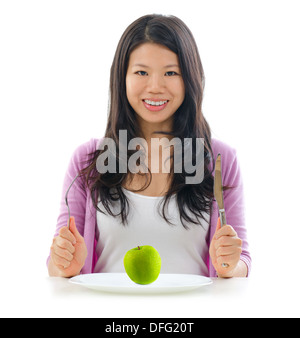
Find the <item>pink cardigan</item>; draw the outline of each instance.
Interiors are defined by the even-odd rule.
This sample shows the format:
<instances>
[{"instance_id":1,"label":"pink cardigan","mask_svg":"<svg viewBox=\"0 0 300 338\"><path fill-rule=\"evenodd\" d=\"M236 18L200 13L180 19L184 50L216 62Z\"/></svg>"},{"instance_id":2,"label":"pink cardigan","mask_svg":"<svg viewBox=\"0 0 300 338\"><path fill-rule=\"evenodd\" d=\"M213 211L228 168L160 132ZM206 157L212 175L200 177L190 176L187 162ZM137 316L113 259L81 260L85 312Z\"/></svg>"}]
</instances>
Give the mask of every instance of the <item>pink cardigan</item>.
<instances>
[{"instance_id":1,"label":"pink cardigan","mask_svg":"<svg viewBox=\"0 0 300 338\"><path fill-rule=\"evenodd\" d=\"M235 150L222 142L212 138L212 147L215 159L218 153L222 153L222 163L223 185L233 186L237 188L227 190L224 193L224 204L226 212L227 221L235 230L243 242L243 250L240 258L245 262L248 268L248 276L251 268L251 259L248 246L244 215L244 205L243 188L241 176ZM96 244L95 235L95 230L97 225L96 216L96 210L93 206L89 189L80 188L80 179L77 179L70 190L68 195L68 199L71 215L75 217L76 225L78 230L84 238L87 247L88 253L86 261L81 273L83 274L92 273L97 260L95 249ZM70 161L64 180L60 205L60 211L57 222L55 236L57 236L59 229L67 224L68 214L67 208L65 202L65 193L72 181L80 170L85 166L86 155L95 151L101 141L102 140L92 139L90 141L83 144L76 149ZM216 202L214 200L213 205L213 209L210 220L210 232L209 241L211 241L216 229L218 214ZM216 277L216 272L210 260L207 256L207 264L210 277ZM47 263L50 260L48 256Z\"/></svg>"}]
</instances>

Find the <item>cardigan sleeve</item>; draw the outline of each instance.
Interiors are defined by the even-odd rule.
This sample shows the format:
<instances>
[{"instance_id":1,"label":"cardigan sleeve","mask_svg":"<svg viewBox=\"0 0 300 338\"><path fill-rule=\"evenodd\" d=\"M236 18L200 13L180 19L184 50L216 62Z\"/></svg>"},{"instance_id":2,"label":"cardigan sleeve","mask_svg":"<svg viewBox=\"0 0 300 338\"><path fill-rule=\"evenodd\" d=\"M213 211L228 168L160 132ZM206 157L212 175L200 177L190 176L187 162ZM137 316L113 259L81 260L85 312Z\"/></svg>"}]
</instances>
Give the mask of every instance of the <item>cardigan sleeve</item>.
<instances>
[{"instance_id":1,"label":"cardigan sleeve","mask_svg":"<svg viewBox=\"0 0 300 338\"><path fill-rule=\"evenodd\" d=\"M64 178L61 195L59 213L58 215L54 237L58 235L60 229L67 225L68 217L68 209L66 205L65 198L66 192L77 175L86 165L88 157L87 155L95 151L96 139L91 139L90 141L83 144L76 148L72 155ZM74 182L68 193L68 203L70 210L70 215L75 217L76 226L81 236L86 237L87 228L86 230L87 208L89 195L82 177L78 177ZM47 259L47 265L50 258L50 254ZM88 247L90 255L92 255L91 251Z\"/></svg>"},{"instance_id":2,"label":"cardigan sleeve","mask_svg":"<svg viewBox=\"0 0 300 338\"><path fill-rule=\"evenodd\" d=\"M249 246L247 238L247 234L245 218L245 210L244 193L242 177L237 155L236 150L223 144L218 141L219 144L216 144L216 148L214 152L214 158L216 159L218 153L221 153L222 157L222 185L229 188L224 191L223 198L224 196L224 208L225 208L227 224L231 225L235 230L239 238L242 239L242 247L241 260L243 260L247 266L249 275L251 268L251 258L249 250ZM214 200L211 220L211 224L210 241L211 241L216 229L218 214L218 209L217 204ZM215 277L216 273L210 261L210 275Z\"/></svg>"},{"instance_id":3,"label":"cardigan sleeve","mask_svg":"<svg viewBox=\"0 0 300 338\"><path fill-rule=\"evenodd\" d=\"M227 223L233 227L237 233L238 237L242 239L243 242L242 247L241 259L245 262L248 268L248 276L251 268L251 259L249 250L249 246L247 238L247 234L245 218L245 212L244 193L243 186L242 177L240 169L236 155L235 155L228 170L225 174L224 179L225 185L228 185L230 188L224 192L224 206L226 211L227 219Z\"/></svg>"}]
</instances>

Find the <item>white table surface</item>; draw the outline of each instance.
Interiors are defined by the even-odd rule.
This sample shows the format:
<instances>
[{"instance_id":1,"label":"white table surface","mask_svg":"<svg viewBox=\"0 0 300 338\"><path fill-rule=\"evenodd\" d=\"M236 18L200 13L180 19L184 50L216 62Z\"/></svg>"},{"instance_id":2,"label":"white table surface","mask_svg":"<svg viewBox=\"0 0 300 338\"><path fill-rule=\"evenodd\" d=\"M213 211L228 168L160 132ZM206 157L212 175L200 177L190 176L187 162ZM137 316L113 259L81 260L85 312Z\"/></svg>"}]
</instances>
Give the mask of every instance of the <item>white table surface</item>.
<instances>
[{"instance_id":1,"label":"white table surface","mask_svg":"<svg viewBox=\"0 0 300 338\"><path fill-rule=\"evenodd\" d=\"M213 284L191 291L171 294L147 295L114 294L90 290L78 285L71 284L68 279L43 276L32 276L28 273L27 277L10 278L3 275L1 279L0 304L0 317L94 317L117 318L157 318L241 317L300 317L300 303L299 280L291 277L280 277L260 278L256 277L225 279L213 278Z\"/></svg>"}]
</instances>

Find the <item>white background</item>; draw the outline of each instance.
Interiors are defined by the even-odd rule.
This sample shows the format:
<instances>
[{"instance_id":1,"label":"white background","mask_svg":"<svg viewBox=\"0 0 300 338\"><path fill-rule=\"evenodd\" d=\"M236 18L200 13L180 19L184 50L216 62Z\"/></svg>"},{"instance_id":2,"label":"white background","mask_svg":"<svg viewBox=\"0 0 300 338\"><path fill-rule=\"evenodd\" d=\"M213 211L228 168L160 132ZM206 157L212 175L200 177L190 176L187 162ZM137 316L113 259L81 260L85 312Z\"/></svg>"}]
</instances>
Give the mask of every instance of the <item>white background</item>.
<instances>
[{"instance_id":1,"label":"white background","mask_svg":"<svg viewBox=\"0 0 300 338\"><path fill-rule=\"evenodd\" d=\"M285 276L292 279L299 278L300 257L299 252L300 223L299 218L299 130L300 51L299 44L299 2L290 0L216 1L212 0L118 1L12 1L0 1L0 73L1 203L0 281L2 292L9 295L15 284L9 284L12 279L25 280L47 276L46 261L55 227L64 174L71 155L76 147L92 138L103 136L107 116L109 71L117 43L125 28L139 16L151 13L173 14L181 18L191 29L197 42L206 77L204 113L211 127L213 135L237 149L245 187L247 225L253 262L252 275L262 279L270 277ZM300 315L298 298L289 313ZM6 304L1 301L0 314L4 316ZM280 285L278 292L283 292Z\"/></svg>"}]
</instances>

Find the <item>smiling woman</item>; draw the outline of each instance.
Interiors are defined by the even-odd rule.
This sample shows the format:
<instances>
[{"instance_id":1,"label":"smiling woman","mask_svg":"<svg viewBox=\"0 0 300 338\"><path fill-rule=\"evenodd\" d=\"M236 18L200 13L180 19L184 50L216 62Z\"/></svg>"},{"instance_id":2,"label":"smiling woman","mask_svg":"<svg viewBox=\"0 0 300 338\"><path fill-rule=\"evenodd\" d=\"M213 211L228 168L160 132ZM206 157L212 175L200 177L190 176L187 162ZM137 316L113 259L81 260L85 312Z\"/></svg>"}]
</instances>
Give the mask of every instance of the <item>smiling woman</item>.
<instances>
[{"instance_id":1,"label":"smiling woman","mask_svg":"<svg viewBox=\"0 0 300 338\"><path fill-rule=\"evenodd\" d=\"M116 50L110 73L110 87L109 114L104 138L91 141L75 150L64 184L64 190L67 190L75 176L79 175L69 194L69 203L71 215L76 217L76 223L72 216L69 231L65 226L68 221L68 211L63 197L56 235L53 241L49 266L49 274L69 277L80 273L101 272L124 272L123 259L126 252L137 245L151 245L158 251L162 260L162 273L183 273L225 277L246 276L250 269L250 259L244 222L242 182L234 149L217 140L212 140L209 126L202 112L202 105L204 85L204 74L196 43L188 27L176 16L146 15L133 22L123 33ZM222 152L224 178L223 184L234 188L224 192L224 201L229 225L217 230L218 215L213 193L215 156ZM131 146L136 139L144 139L148 149L148 170L141 172L129 169L140 148ZM150 142L159 143L162 139L173 147L168 158L171 170L165 173L157 162L153 165L151 159L157 154L161 164L164 158L161 149L155 151ZM106 139L114 146L114 172L97 170L98 159L104 158L104 167L110 159L105 157L110 153L105 144ZM178 158L174 142L175 138L182 146L188 138L189 166L182 166L182 171L175 170L179 162L184 162L186 150L181 151ZM203 168L201 180L187 184L194 174L190 169L195 165ZM202 164L197 163L199 139L203 140ZM224 262L229 264L228 270L221 267ZM122 132L126 132L126 139L121 139ZM152 170L155 165L158 171ZM133 166L138 165L138 159Z\"/></svg>"}]
</instances>

